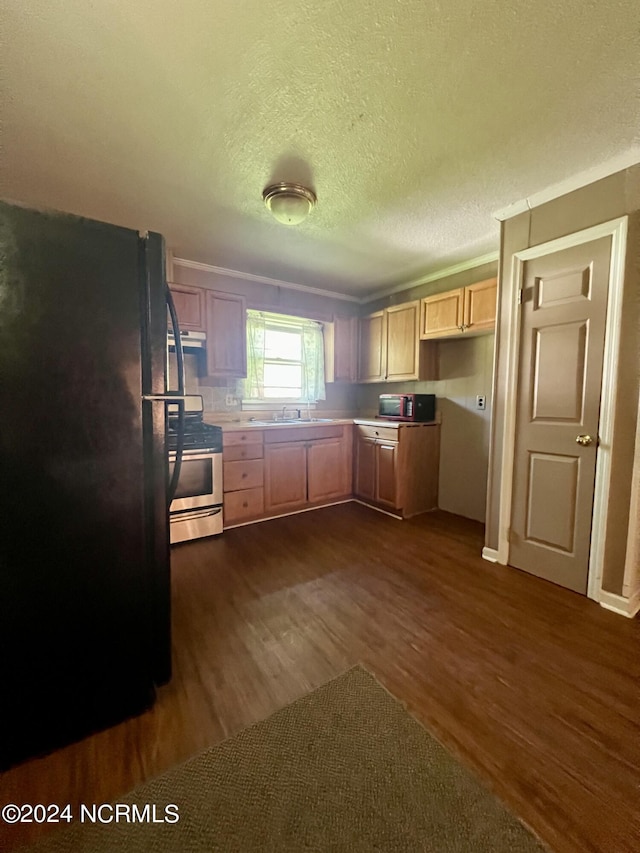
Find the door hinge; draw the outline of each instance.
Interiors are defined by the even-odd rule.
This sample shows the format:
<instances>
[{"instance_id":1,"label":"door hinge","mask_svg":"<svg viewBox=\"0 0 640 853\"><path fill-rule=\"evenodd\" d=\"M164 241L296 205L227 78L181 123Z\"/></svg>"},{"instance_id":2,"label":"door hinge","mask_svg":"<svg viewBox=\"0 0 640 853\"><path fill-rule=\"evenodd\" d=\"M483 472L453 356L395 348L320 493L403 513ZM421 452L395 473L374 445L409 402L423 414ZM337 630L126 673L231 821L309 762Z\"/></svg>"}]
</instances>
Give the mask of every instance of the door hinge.
<instances>
[{"instance_id":1,"label":"door hinge","mask_svg":"<svg viewBox=\"0 0 640 853\"><path fill-rule=\"evenodd\" d=\"M517 303L518 305L522 304L523 298L523 289L521 286L518 291L518 296Z\"/></svg>"}]
</instances>

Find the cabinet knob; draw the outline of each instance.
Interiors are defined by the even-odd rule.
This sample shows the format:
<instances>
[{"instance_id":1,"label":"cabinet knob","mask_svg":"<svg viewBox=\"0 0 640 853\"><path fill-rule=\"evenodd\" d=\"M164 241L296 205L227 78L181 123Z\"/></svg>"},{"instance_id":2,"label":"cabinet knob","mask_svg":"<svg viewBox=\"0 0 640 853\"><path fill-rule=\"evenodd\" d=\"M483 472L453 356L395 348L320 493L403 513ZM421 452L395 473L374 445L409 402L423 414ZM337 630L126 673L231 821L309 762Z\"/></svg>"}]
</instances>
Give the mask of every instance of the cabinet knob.
<instances>
[{"instance_id":1,"label":"cabinet knob","mask_svg":"<svg viewBox=\"0 0 640 853\"><path fill-rule=\"evenodd\" d=\"M242 435L241 437L241 441L245 441L246 439L246 435Z\"/></svg>"},{"instance_id":2,"label":"cabinet knob","mask_svg":"<svg viewBox=\"0 0 640 853\"><path fill-rule=\"evenodd\" d=\"M247 476L247 472L243 472L241 476L242 476L242 479L245 479Z\"/></svg>"},{"instance_id":3,"label":"cabinet knob","mask_svg":"<svg viewBox=\"0 0 640 853\"><path fill-rule=\"evenodd\" d=\"M244 509L245 508L248 508L248 501L244 501L242 505Z\"/></svg>"}]
</instances>

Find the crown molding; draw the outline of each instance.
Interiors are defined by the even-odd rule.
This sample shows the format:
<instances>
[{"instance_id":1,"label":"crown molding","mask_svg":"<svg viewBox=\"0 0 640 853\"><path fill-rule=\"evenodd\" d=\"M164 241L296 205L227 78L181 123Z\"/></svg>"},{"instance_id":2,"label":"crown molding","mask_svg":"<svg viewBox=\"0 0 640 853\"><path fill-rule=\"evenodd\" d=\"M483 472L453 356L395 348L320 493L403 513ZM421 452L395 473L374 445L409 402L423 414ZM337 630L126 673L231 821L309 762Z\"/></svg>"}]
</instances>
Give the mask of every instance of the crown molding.
<instances>
[{"instance_id":1,"label":"crown molding","mask_svg":"<svg viewBox=\"0 0 640 853\"><path fill-rule=\"evenodd\" d=\"M471 269L490 263L498 261L500 252L496 251L440 269L428 274L404 283L394 286L390 288L378 291L360 299L360 303L367 303L425 284Z\"/></svg>"},{"instance_id":2,"label":"crown molding","mask_svg":"<svg viewBox=\"0 0 640 853\"><path fill-rule=\"evenodd\" d=\"M173 266L179 266L260 283L354 303L365 304L390 295L397 293L471 269L490 263L495 262L499 259L499 252L495 251L481 256L440 269L428 274L401 284L360 297L349 295L244 272L181 258L173 257L172 262Z\"/></svg>"},{"instance_id":3,"label":"crown molding","mask_svg":"<svg viewBox=\"0 0 640 853\"><path fill-rule=\"evenodd\" d=\"M294 283L273 278L225 268L181 258L173 257L173 265L208 272L212 272L216 274L269 285L349 302L358 303L362 301L359 297L349 295Z\"/></svg>"},{"instance_id":4,"label":"crown molding","mask_svg":"<svg viewBox=\"0 0 640 853\"><path fill-rule=\"evenodd\" d=\"M634 146L616 157L576 174L496 211L492 214L495 219L503 221L593 183L621 171L640 164L640 146Z\"/></svg>"}]
</instances>

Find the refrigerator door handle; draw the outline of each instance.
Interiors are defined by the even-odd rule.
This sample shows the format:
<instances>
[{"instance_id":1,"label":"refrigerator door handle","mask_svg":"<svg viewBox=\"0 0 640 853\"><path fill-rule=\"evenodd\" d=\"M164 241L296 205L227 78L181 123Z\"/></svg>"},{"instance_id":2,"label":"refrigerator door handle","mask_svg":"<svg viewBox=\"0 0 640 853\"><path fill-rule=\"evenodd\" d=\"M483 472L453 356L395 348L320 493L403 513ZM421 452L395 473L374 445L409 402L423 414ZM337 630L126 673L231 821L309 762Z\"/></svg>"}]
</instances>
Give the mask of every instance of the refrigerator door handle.
<instances>
[{"instance_id":1,"label":"refrigerator door handle","mask_svg":"<svg viewBox=\"0 0 640 853\"><path fill-rule=\"evenodd\" d=\"M185 416L185 384L184 357L176 308L168 282L165 287L166 302L171 321L175 342L178 382L178 396L183 399L174 401L178 403L178 424L176 454L172 476L168 488L168 506L169 508L176 494L182 463L184 444Z\"/></svg>"},{"instance_id":2,"label":"refrigerator door handle","mask_svg":"<svg viewBox=\"0 0 640 853\"><path fill-rule=\"evenodd\" d=\"M178 406L178 430L176 446L176 456L173 471L167 492L167 506L170 507L176 493L182 462L184 446L184 429L185 397L177 394L168 393L161 395L143 395L142 400L148 402L163 402L166 404L171 403Z\"/></svg>"},{"instance_id":3,"label":"refrigerator door handle","mask_svg":"<svg viewBox=\"0 0 640 853\"><path fill-rule=\"evenodd\" d=\"M176 308L171 291L168 284L166 286L166 302L170 317L175 344L177 367L177 371L178 387L177 394L181 396L185 396L185 383L184 356Z\"/></svg>"},{"instance_id":4,"label":"refrigerator door handle","mask_svg":"<svg viewBox=\"0 0 640 853\"><path fill-rule=\"evenodd\" d=\"M184 399L174 400L178 406L178 431L176 449L176 455L172 474L168 489L167 504L169 508L176 494L181 469L184 446L184 424L185 404Z\"/></svg>"}]
</instances>

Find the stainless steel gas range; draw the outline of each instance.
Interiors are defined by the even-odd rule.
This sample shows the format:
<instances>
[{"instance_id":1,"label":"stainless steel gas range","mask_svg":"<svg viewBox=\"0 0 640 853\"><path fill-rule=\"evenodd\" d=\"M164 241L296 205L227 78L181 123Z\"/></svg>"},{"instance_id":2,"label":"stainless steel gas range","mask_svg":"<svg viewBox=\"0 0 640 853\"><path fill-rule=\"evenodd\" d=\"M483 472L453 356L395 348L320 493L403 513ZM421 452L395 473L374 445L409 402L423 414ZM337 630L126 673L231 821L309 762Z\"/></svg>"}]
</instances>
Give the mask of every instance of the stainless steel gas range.
<instances>
[{"instance_id":1,"label":"stainless steel gas range","mask_svg":"<svg viewBox=\"0 0 640 853\"><path fill-rule=\"evenodd\" d=\"M185 397L184 424L181 432L178 406L169 406L169 424L168 439L170 471L172 476L179 454L181 459L176 490L170 506L170 543L175 543L222 533L223 528L222 505L223 495L222 472L222 431L220 427L204 423L202 398L196 395Z\"/></svg>"}]
</instances>

